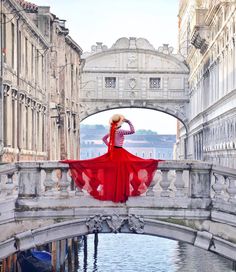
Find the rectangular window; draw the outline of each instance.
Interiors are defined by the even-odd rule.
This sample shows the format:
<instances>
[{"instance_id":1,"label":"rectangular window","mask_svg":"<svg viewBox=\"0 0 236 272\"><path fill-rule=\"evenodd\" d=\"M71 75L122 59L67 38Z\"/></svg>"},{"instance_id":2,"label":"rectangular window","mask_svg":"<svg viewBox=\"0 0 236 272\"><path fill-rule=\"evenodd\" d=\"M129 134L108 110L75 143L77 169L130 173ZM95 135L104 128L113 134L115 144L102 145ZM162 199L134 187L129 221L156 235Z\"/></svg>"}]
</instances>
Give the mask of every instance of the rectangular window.
<instances>
[{"instance_id":1,"label":"rectangular window","mask_svg":"<svg viewBox=\"0 0 236 272\"><path fill-rule=\"evenodd\" d=\"M73 128L73 132L76 132L76 114L73 113L72 116L72 122Z\"/></svg>"},{"instance_id":2,"label":"rectangular window","mask_svg":"<svg viewBox=\"0 0 236 272\"><path fill-rule=\"evenodd\" d=\"M15 141L15 135L16 131L15 130L16 120L15 116L16 118L16 101L15 97L17 96L16 91L17 90L12 90L12 147L15 147L16 146Z\"/></svg>"},{"instance_id":3,"label":"rectangular window","mask_svg":"<svg viewBox=\"0 0 236 272\"><path fill-rule=\"evenodd\" d=\"M37 48L36 52L35 61L35 81L38 85L39 84L38 79L39 81L39 51Z\"/></svg>"},{"instance_id":4,"label":"rectangular window","mask_svg":"<svg viewBox=\"0 0 236 272\"><path fill-rule=\"evenodd\" d=\"M161 85L160 87L161 83L160 85L161 81L161 78L157 77L159 78L149 78L149 88L152 89L160 89Z\"/></svg>"},{"instance_id":5,"label":"rectangular window","mask_svg":"<svg viewBox=\"0 0 236 272\"><path fill-rule=\"evenodd\" d=\"M74 89L73 91L74 83L74 67L72 63L71 65L71 80L70 78L71 82L71 95L73 98L74 94Z\"/></svg>"},{"instance_id":6,"label":"rectangular window","mask_svg":"<svg viewBox=\"0 0 236 272\"><path fill-rule=\"evenodd\" d=\"M32 128L31 132L32 134L31 133L32 144L31 149L34 150L35 150L35 140L36 142L35 135L35 126L36 128L35 123L35 101L31 101L31 112Z\"/></svg>"},{"instance_id":7,"label":"rectangular window","mask_svg":"<svg viewBox=\"0 0 236 272\"><path fill-rule=\"evenodd\" d=\"M28 75L28 41L26 37L25 39L25 72L26 78Z\"/></svg>"},{"instance_id":8,"label":"rectangular window","mask_svg":"<svg viewBox=\"0 0 236 272\"><path fill-rule=\"evenodd\" d=\"M11 28L12 34L11 32L12 36L12 61L11 66L12 64L12 69L14 69L15 62L14 64L15 56L15 28L13 23L11 24Z\"/></svg>"},{"instance_id":9,"label":"rectangular window","mask_svg":"<svg viewBox=\"0 0 236 272\"><path fill-rule=\"evenodd\" d=\"M32 43L31 48L31 78L33 81L34 77L34 46Z\"/></svg>"},{"instance_id":10,"label":"rectangular window","mask_svg":"<svg viewBox=\"0 0 236 272\"><path fill-rule=\"evenodd\" d=\"M19 73L21 73L21 55L22 51L21 46L21 33L19 30L18 35L18 48L17 57L19 69Z\"/></svg>"},{"instance_id":11,"label":"rectangular window","mask_svg":"<svg viewBox=\"0 0 236 272\"><path fill-rule=\"evenodd\" d=\"M4 13L2 16L2 21L3 19L2 23L3 27L2 25L2 52L3 60L6 64L6 38L7 40L6 33L7 33L6 28L6 16Z\"/></svg>"},{"instance_id":12,"label":"rectangular window","mask_svg":"<svg viewBox=\"0 0 236 272\"><path fill-rule=\"evenodd\" d=\"M8 142L7 140L8 138L8 132L7 128L8 120L8 113L7 115L8 109L8 86L4 85L3 86L3 90L4 88L3 95L3 130L4 142L4 146L7 146Z\"/></svg>"},{"instance_id":13,"label":"rectangular window","mask_svg":"<svg viewBox=\"0 0 236 272\"><path fill-rule=\"evenodd\" d=\"M116 88L116 77L105 77L105 88Z\"/></svg>"},{"instance_id":14,"label":"rectangular window","mask_svg":"<svg viewBox=\"0 0 236 272\"><path fill-rule=\"evenodd\" d=\"M45 128L45 108L43 108L42 113L42 151L45 151L45 147L46 143L45 138L46 133L45 130L46 126Z\"/></svg>"},{"instance_id":15,"label":"rectangular window","mask_svg":"<svg viewBox=\"0 0 236 272\"><path fill-rule=\"evenodd\" d=\"M45 88L44 75L44 57L45 56L41 55L41 88Z\"/></svg>"}]
</instances>

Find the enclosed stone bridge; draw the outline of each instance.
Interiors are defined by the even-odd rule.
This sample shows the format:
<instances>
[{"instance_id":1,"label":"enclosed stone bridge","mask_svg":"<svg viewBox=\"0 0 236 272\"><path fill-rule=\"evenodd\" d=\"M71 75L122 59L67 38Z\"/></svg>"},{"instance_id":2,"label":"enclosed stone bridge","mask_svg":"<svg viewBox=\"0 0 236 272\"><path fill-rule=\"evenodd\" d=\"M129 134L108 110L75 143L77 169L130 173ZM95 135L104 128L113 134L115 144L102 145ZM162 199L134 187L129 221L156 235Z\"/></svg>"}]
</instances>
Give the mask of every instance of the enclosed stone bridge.
<instances>
[{"instance_id":1,"label":"enclosed stone bridge","mask_svg":"<svg viewBox=\"0 0 236 272\"><path fill-rule=\"evenodd\" d=\"M120 108L141 108L157 110L171 115L180 120L187 129L188 115L188 104L189 100L188 79L189 71L182 56L178 54L173 54L173 48L165 44L156 50L145 38L119 38L109 50L106 46L100 43L92 47L92 52L83 54L83 63L81 71L80 100L80 115L81 121L89 116L106 110Z\"/></svg>"},{"instance_id":2,"label":"enclosed stone bridge","mask_svg":"<svg viewBox=\"0 0 236 272\"><path fill-rule=\"evenodd\" d=\"M68 165L55 162L23 162L1 165L0 170L1 181L0 186L0 260L16 252L54 241L61 240L91 233L134 233L140 235L152 235L185 242L204 249L221 255L236 261L236 171L232 169L219 167L209 164L195 161L166 161L161 163L152 183L146 194L138 197L130 197L126 203L115 203L108 201L99 201L94 199L83 190L79 190L75 188L68 172Z\"/></svg>"}]
</instances>

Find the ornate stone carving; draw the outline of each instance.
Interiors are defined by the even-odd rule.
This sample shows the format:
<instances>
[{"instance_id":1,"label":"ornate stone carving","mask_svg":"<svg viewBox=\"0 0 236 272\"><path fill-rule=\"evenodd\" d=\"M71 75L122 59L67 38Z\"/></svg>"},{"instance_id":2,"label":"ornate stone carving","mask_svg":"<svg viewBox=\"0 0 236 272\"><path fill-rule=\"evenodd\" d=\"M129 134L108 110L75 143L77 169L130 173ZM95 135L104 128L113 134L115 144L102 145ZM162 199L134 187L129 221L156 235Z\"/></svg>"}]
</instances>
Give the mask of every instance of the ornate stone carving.
<instances>
[{"instance_id":1,"label":"ornate stone carving","mask_svg":"<svg viewBox=\"0 0 236 272\"><path fill-rule=\"evenodd\" d=\"M134 78L130 78L129 81L129 85L131 89L134 89L136 86L136 79Z\"/></svg>"},{"instance_id":2,"label":"ornate stone carving","mask_svg":"<svg viewBox=\"0 0 236 272\"><path fill-rule=\"evenodd\" d=\"M169 47L169 44L163 44L163 46L161 46L158 48L158 52L165 54L172 54L172 53L174 49L173 47Z\"/></svg>"},{"instance_id":3,"label":"ornate stone carving","mask_svg":"<svg viewBox=\"0 0 236 272\"><path fill-rule=\"evenodd\" d=\"M144 220L143 218L136 215L129 215L128 220L129 229L134 232L139 234L144 233Z\"/></svg>"},{"instance_id":4,"label":"ornate stone carving","mask_svg":"<svg viewBox=\"0 0 236 272\"><path fill-rule=\"evenodd\" d=\"M128 56L128 67L132 67L130 68L135 67L137 66L137 55L133 53L130 53Z\"/></svg>"},{"instance_id":5,"label":"ornate stone carving","mask_svg":"<svg viewBox=\"0 0 236 272\"><path fill-rule=\"evenodd\" d=\"M87 218L86 224L88 228L89 233L97 233L101 231L102 229L102 225L103 219L101 215L94 215L96 216L91 216L88 220Z\"/></svg>"},{"instance_id":6,"label":"ornate stone carving","mask_svg":"<svg viewBox=\"0 0 236 272\"><path fill-rule=\"evenodd\" d=\"M97 233L103 230L103 224L106 223L107 225L113 233L117 233L120 232L123 225L127 224L130 231L137 233L144 233L144 222L143 218L136 215L130 215L127 217L121 217L116 214L112 214L114 215L108 216L98 215L92 216L87 219L86 224L88 228L89 233Z\"/></svg>"},{"instance_id":7,"label":"ornate stone carving","mask_svg":"<svg viewBox=\"0 0 236 272\"><path fill-rule=\"evenodd\" d=\"M125 219L120 217L119 215L114 214L114 215L106 217L106 219L105 219L109 227L112 231L112 232L117 233L119 232L121 228L124 224L125 223Z\"/></svg>"}]
</instances>

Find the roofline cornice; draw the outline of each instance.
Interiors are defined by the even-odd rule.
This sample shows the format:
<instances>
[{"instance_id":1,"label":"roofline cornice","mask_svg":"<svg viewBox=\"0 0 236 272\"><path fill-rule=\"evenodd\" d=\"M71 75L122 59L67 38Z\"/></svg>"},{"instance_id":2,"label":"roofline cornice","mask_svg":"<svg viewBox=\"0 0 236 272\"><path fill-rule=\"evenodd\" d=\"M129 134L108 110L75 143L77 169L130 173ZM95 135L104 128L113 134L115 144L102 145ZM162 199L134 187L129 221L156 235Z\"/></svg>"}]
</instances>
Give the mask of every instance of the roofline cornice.
<instances>
[{"instance_id":1,"label":"roofline cornice","mask_svg":"<svg viewBox=\"0 0 236 272\"><path fill-rule=\"evenodd\" d=\"M68 34L65 38L66 43L70 46L77 52L81 55L83 52L82 48L81 48Z\"/></svg>"},{"instance_id":2,"label":"roofline cornice","mask_svg":"<svg viewBox=\"0 0 236 272\"><path fill-rule=\"evenodd\" d=\"M18 14L18 15L26 24L35 35L40 39L41 43L43 43L45 47L49 48L50 47L50 43L47 40L42 34L35 24L31 21L27 15L27 13L23 10L22 9L21 5L16 2L18 1L12 0L6 0L11 7L11 8L16 10Z\"/></svg>"}]
</instances>

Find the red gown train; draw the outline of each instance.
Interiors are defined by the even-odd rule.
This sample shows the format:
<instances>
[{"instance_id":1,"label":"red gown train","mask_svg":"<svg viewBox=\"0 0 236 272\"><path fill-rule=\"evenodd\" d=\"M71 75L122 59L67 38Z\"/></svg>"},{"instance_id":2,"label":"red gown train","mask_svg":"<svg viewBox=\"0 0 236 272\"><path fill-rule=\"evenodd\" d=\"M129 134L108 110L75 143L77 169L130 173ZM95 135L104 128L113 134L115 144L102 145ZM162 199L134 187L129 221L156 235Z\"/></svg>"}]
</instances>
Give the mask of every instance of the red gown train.
<instances>
[{"instance_id":1,"label":"red gown train","mask_svg":"<svg viewBox=\"0 0 236 272\"><path fill-rule=\"evenodd\" d=\"M144 193L149 186L157 169L159 160L153 159L143 159L132 154L123 148L114 148L113 151L92 159L82 160L64 160L63 163L68 163L72 178L79 188L87 191L93 197L100 200L109 200L115 202L125 202L129 196L138 196Z\"/></svg>"}]
</instances>

